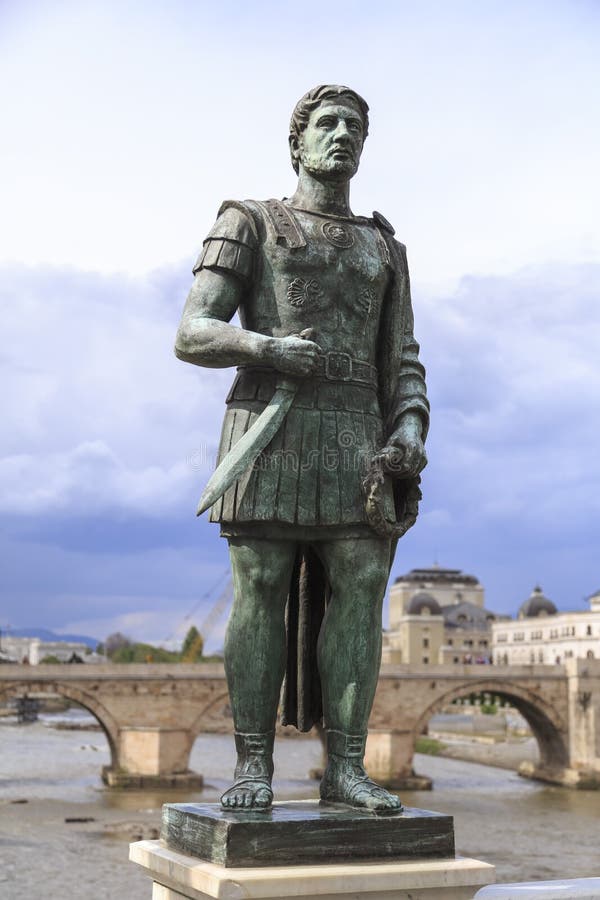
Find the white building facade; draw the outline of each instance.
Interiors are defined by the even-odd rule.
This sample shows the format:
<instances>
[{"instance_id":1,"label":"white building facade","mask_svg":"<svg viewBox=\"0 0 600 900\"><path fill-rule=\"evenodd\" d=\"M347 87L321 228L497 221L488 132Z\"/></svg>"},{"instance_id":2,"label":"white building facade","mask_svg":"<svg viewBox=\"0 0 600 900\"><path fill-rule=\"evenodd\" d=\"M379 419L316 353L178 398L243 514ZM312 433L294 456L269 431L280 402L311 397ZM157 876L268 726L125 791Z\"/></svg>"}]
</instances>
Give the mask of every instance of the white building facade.
<instances>
[{"instance_id":1,"label":"white building facade","mask_svg":"<svg viewBox=\"0 0 600 900\"><path fill-rule=\"evenodd\" d=\"M571 658L600 659L600 590L589 598L590 609L585 611L558 612L551 600L544 596L540 588L536 587L531 595L521 608L517 620L503 621L492 624L492 660L495 665L560 664Z\"/></svg>"},{"instance_id":2,"label":"white building facade","mask_svg":"<svg viewBox=\"0 0 600 900\"><path fill-rule=\"evenodd\" d=\"M37 665L49 656L65 663L73 661L90 662L92 656L96 656L85 643L78 642L56 641L43 641L38 638L11 636L4 633L0 639L0 661L8 663L26 663L32 665Z\"/></svg>"}]
</instances>

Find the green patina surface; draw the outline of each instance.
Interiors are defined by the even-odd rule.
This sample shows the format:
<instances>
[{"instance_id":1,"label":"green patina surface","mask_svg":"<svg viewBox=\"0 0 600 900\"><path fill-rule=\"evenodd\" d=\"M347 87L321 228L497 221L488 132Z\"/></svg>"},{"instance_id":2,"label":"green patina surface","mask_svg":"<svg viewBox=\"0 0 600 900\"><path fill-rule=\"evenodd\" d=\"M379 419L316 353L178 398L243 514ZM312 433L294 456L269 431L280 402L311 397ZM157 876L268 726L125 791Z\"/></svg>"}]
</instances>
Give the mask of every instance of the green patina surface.
<instances>
[{"instance_id":1,"label":"green patina surface","mask_svg":"<svg viewBox=\"0 0 600 900\"><path fill-rule=\"evenodd\" d=\"M416 520L428 417L424 375L415 339L406 253L384 216L354 217L349 202L349 181L356 174L368 129L368 106L351 89L330 85L311 90L295 107L289 133L290 154L299 183L289 200L225 202L199 256L176 342L177 357L199 366L239 368L227 401L217 472L203 498L229 543L234 582L234 604L226 636L225 661L239 757L233 785L221 798L225 808L268 808L271 803L272 745L282 683L284 720L304 730L324 721L329 759L321 787L322 799L364 809L399 810L399 800L368 779L363 768L364 745L381 656L381 607L397 540ZM230 324L237 311L242 328Z\"/></svg>"}]
</instances>

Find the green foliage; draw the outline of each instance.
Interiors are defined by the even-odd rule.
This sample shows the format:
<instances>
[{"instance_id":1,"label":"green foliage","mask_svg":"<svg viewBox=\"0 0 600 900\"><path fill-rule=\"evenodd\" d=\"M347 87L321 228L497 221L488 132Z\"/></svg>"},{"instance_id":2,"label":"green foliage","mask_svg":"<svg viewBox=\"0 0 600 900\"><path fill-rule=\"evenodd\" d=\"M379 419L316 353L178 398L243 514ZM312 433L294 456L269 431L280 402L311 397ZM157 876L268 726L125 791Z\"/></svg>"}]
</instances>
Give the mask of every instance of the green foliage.
<instances>
[{"instance_id":1,"label":"green foliage","mask_svg":"<svg viewBox=\"0 0 600 900\"><path fill-rule=\"evenodd\" d=\"M122 646L114 651L111 656L111 662L116 663L175 663L180 661L180 654L176 652L167 650L145 643L129 643L128 645Z\"/></svg>"},{"instance_id":2,"label":"green foliage","mask_svg":"<svg viewBox=\"0 0 600 900\"><path fill-rule=\"evenodd\" d=\"M130 639L126 636L119 632L115 632L107 637L105 643L105 650L106 654L109 658L113 659L116 652L131 645Z\"/></svg>"},{"instance_id":3,"label":"green foliage","mask_svg":"<svg viewBox=\"0 0 600 900\"><path fill-rule=\"evenodd\" d=\"M481 713L487 715L494 715L498 712L498 707L496 703L492 702L481 703L480 710Z\"/></svg>"},{"instance_id":4,"label":"green foliage","mask_svg":"<svg viewBox=\"0 0 600 900\"><path fill-rule=\"evenodd\" d=\"M202 660L204 642L202 636L196 627L193 624L188 630L183 642L181 653L181 662L198 662Z\"/></svg>"},{"instance_id":5,"label":"green foliage","mask_svg":"<svg viewBox=\"0 0 600 900\"><path fill-rule=\"evenodd\" d=\"M49 654L40 660L40 664L62 664L61 660L53 654Z\"/></svg>"},{"instance_id":6,"label":"green foliage","mask_svg":"<svg viewBox=\"0 0 600 900\"><path fill-rule=\"evenodd\" d=\"M438 740L424 736L417 737L415 744L415 751L419 753L435 756L439 755L446 745Z\"/></svg>"},{"instance_id":7,"label":"green foliage","mask_svg":"<svg viewBox=\"0 0 600 900\"><path fill-rule=\"evenodd\" d=\"M203 644L203 637L195 626L191 626L188 631L184 640L181 652L167 650L148 643L135 642L121 633L116 633L109 636L104 643L98 645L97 650L98 654L106 654L112 662L117 664L140 663L165 663L196 662L205 661L202 656ZM215 661L221 662L221 658L215 657Z\"/></svg>"}]
</instances>

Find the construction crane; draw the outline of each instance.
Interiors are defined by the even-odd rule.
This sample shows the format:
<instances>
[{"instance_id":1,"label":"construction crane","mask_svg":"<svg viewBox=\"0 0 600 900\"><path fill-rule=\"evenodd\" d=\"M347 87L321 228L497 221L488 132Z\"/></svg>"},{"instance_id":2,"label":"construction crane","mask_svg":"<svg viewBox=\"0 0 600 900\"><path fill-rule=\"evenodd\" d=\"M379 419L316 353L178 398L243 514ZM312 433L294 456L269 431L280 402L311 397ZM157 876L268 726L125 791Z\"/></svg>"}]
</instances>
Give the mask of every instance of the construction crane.
<instances>
[{"instance_id":1,"label":"construction crane","mask_svg":"<svg viewBox=\"0 0 600 900\"><path fill-rule=\"evenodd\" d=\"M201 653L209 636L221 617L224 611L229 605L232 599L233 593L233 586L232 579L229 577L223 589L207 615L202 622L198 634L182 658L182 662L194 662Z\"/></svg>"},{"instance_id":2,"label":"construction crane","mask_svg":"<svg viewBox=\"0 0 600 900\"><path fill-rule=\"evenodd\" d=\"M233 582L231 577L229 577L221 593L200 626L200 633L205 642L220 619L223 613L233 600Z\"/></svg>"},{"instance_id":3,"label":"construction crane","mask_svg":"<svg viewBox=\"0 0 600 900\"><path fill-rule=\"evenodd\" d=\"M222 589L203 621L199 630L203 645L232 599L232 581L228 567L220 575L203 594L170 635L163 642L168 645L182 630L187 623L191 624L192 618L214 592L217 587L225 581ZM200 642L196 641L194 648L188 648L184 661L189 661L187 657L195 658L192 649L197 654Z\"/></svg>"}]
</instances>

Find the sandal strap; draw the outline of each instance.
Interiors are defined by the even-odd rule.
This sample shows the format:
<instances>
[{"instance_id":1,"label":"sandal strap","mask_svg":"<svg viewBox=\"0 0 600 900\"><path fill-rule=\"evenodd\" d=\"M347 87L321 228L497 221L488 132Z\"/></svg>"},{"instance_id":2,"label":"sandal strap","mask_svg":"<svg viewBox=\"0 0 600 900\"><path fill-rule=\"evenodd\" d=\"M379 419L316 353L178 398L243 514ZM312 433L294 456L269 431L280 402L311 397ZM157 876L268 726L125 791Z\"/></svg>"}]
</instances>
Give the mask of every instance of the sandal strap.
<instances>
[{"instance_id":1,"label":"sandal strap","mask_svg":"<svg viewBox=\"0 0 600 900\"><path fill-rule=\"evenodd\" d=\"M272 794L272 790L270 784L264 777L258 776L245 775L235 779L233 785L228 790L242 786L247 784L252 785L260 784Z\"/></svg>"}]
</instances>

